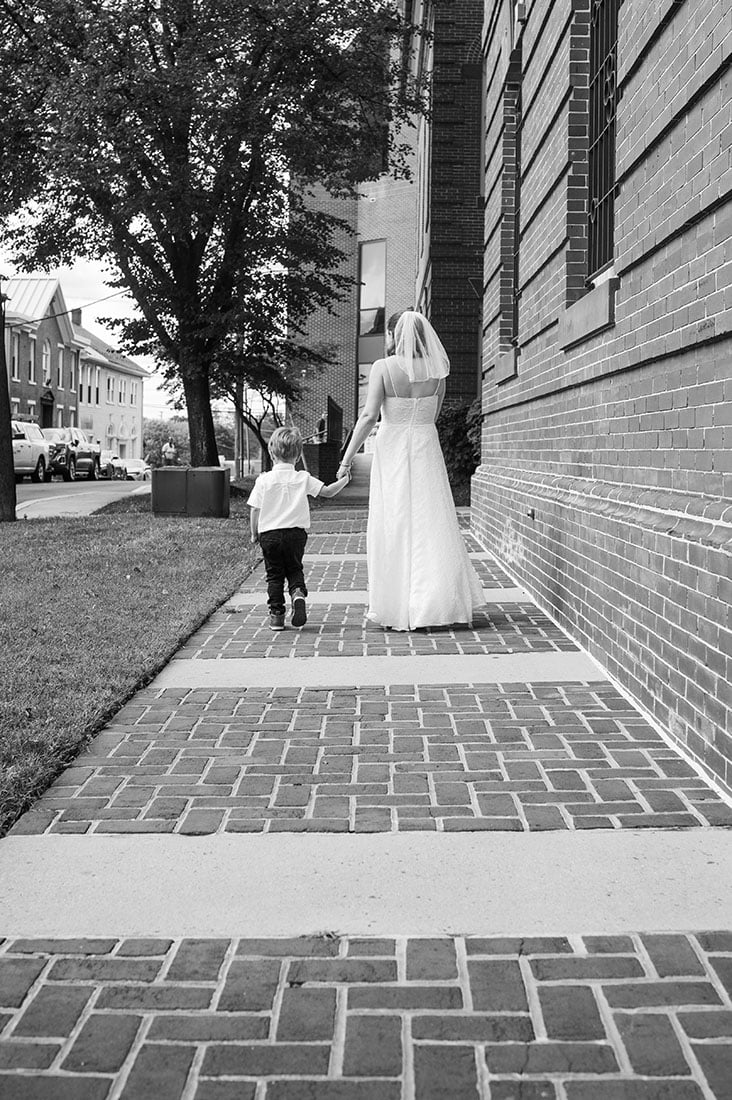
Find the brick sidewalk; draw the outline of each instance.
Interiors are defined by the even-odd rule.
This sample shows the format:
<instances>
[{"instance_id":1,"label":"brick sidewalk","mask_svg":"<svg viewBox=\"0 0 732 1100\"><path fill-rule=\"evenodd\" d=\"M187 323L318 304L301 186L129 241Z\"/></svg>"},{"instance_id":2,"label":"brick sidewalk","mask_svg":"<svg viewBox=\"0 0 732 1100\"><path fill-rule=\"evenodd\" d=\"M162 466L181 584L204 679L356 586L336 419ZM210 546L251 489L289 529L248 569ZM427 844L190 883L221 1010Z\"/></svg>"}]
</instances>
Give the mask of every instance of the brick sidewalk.
<instances>
[{"instance_id":1,"label":"brick sidewalk","mask_svg":"<svg viewBox=\"0 0 732 1100\"><path fill-rule=\"evenodd\" d=\"M690 827L732 823L732 810L609 684L560 684L340 689L252 689L229 691L146 689L124 707L80 763L68 769L13 832L178 832L200 834L222 831L363 831L499 829L506 830Z\"/></svg>"},{"instance_id":2,"label":"brick sidewalk","mask_svg":"<svg viewBox=\"0 0 732 1100\"><path fill-rule=\"evenodd\" d=\"M712 932L694 935L593 936L520 939L463 937L367 939L326 935L288 940L182 940L147 939L9 942L0 949L0 983L8 1009L0 1017L10 1038L0 1040L0 1089L7 1100L47 1097L56 1100L173 1100L183 1096L201 1100L393 1100L413 1096L423 1100L550 1100L698 1100L729 1097L732 1024L732 934Z\"/></svg>"},{"instance_id":3,"label":"brick sidewalk","mask_svg":"<svg viewBox=\"0 0 732 1100\"><path fill-rule=\"evenodd\" d=\"M732 932L642 933L630 926L626 934L537 937L456 936L364 938L342 933L253 941L237 926L229 939L168 939L146 936L54 941L10 936L0 943L0 1094L4 1100L439 1100L728 1100L732 1097ZM243 585L233 612L220 609L178 653L186 667L238 668L266 657L267 686L172 688L151 684L120 710L102 734L11 832L15 838L45 834L129 834L213 834L243 843L247 834L333 833L523 831L710 829L732 824L731 807L605 678L516 683L498 675L490 682L381 683L368 676L374 658L462 659L507 662L513 654L574 658L578 647L530 601L469 533L465 539L487 590L499 594L469 627L401 633L364 626L365 512L317 511L309 546L311 601L307 628L273 636L266 627L261 570ZM357 657L358 678L352 686L290 687L279 683L283 671L313 656L327 668Z\"/></svg>"}]
</instances>

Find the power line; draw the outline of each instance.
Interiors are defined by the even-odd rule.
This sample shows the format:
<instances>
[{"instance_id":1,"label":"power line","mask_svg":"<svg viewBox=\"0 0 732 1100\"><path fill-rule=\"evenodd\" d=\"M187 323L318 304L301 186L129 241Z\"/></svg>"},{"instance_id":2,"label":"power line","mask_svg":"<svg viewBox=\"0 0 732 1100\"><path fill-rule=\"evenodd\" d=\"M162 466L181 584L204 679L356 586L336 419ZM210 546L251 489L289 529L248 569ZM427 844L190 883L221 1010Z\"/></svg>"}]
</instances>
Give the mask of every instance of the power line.
<instances>
[{"instance_id":1,"label":"power line","mask_svg":"<svg viewBox=\"0 0 732 1100\"><path fill-rule=\"evenodd\" d=\"M75 309L67 309L67 310L52 314L48 314L34 319L25 319L22 321L6 325L7 330L26 325L39 323L45 320L71 315ZM87 303L80 307L73 307L80 309L85 309L110 299L127 293L127 290L120 290ZM13 299L7 299L9 302Z\"/></svg>"}]
</instances>

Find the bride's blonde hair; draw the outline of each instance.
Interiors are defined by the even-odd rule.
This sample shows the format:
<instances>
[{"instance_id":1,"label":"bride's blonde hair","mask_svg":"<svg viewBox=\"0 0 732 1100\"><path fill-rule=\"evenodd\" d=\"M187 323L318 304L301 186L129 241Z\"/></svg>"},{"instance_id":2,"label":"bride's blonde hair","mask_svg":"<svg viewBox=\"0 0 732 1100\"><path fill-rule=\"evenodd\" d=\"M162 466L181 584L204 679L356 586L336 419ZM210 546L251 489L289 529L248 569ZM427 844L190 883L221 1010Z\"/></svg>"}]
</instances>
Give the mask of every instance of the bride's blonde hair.
<instances>
[{"instance_id":1,"label":"bride's blonde hair","mask_svg":"<svg viewBox=\"0 0 732 1100\"><path fill-rule=\"evenodd\" d=\"M390 316L387 323L387 330L393 333L395 332L397 323L404 313L413 312L412 307L407 307L409 308L397 311Z\"/></svg>"}]
</instances>

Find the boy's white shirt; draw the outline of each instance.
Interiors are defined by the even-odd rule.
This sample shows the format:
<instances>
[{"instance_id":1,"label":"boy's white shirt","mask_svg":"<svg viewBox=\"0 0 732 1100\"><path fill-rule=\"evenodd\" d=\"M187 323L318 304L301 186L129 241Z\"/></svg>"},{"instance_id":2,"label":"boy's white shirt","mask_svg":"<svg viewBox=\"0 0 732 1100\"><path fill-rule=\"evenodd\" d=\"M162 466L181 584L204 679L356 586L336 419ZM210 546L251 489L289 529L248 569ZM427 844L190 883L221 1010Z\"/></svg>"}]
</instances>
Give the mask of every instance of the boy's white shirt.
<instances>
[{"instance_id":1,"label":"boy's white shirt","mask_svg":"<svg viewBox=\"0 0 732 1100\"><path fill-rule=\"evenodd\" d=\"M258 529L260 534L268 530L299 527L310 529L310 513L307 496L318 496L325 483L303 470L296 471L292 463L277 462L271 470L258 476L247 502L249 506L260 510Z\"/></svg>"}]
</instances>

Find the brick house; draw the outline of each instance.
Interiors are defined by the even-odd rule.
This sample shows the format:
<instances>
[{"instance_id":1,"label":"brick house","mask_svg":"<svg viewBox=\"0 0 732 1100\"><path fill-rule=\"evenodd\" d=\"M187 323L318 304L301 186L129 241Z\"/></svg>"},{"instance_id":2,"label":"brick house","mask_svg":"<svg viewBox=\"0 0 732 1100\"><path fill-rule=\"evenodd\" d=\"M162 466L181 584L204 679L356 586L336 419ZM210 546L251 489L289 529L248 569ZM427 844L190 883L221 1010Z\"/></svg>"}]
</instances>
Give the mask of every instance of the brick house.
<instances>
[{"instance_id":1,"label":"brick house","mask_svg":"<svg viewBox=\"0 0 732 1100\"><path fill-rule=\"evenodd\" d=\"M520 581L705 768L732 786L731 692L732 506L732 10L717 0L486 0L484 7L484 164L483 457L473 481L473 524Z\"/></svg>"},{"instance_id":2,"label":"brick house","mask_svg":"<svg viewBox=\"0 0 732 1100\"><path fill-rule=\"evenodd\" d=\"M16 278L6 283L3 288L8 297L6 305L6 355L11 412L14 417L30 418L43 427L77 425L77 418L79 369L81 348L75 338L71 318L58 280L45 278L33 279Z\"/></svg>"},{"instance_id":3,"label":"brick house","mask_svg":"<svg viewBox=\"0 0 732 1100\"><path fill-rule=\"evenodd\" d=\"M80 310L68 310L59 280L52 278L14 278L3 286L8 298L6 313L6 356L8 367L8 382L12 415L34 420L42 427L77 426L89 432L101 445L129 458L142 456L143 402L142 383L146 370L108 346L106 342L82 327Z\"/></svg>"}]
</instances>

